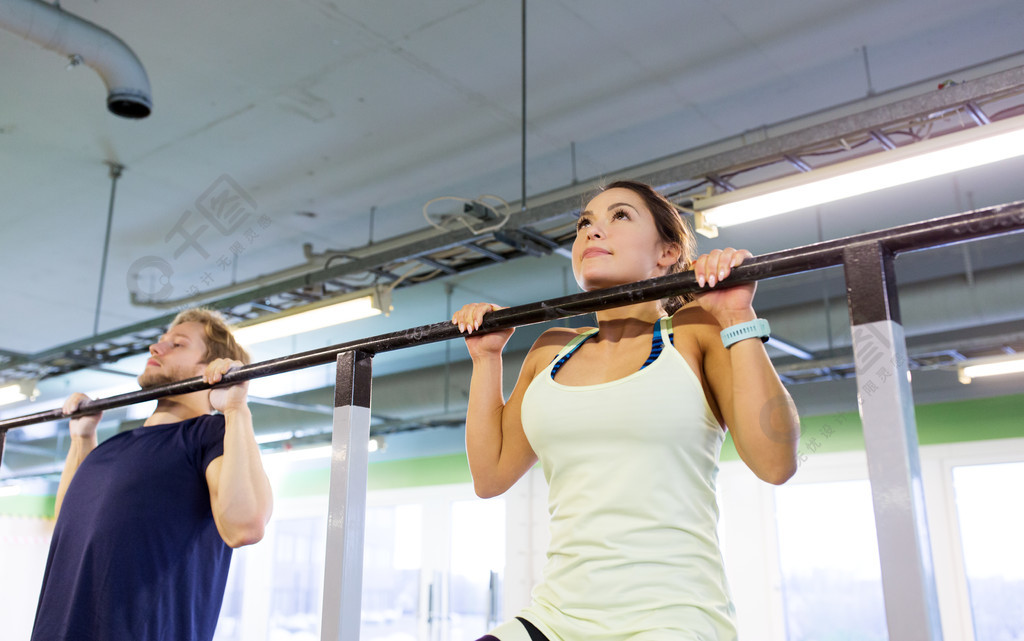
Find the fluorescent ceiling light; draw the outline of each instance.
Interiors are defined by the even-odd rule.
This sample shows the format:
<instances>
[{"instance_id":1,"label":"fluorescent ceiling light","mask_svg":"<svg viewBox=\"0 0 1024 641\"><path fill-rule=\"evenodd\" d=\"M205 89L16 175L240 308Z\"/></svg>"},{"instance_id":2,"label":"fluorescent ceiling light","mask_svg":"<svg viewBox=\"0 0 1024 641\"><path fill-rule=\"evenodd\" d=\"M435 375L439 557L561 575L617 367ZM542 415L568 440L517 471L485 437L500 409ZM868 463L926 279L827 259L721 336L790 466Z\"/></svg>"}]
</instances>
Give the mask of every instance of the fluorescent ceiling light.
<instances>
[{"instance_id":1,"label":"fluorescent ceiling light","mask_svg":"<svg viewBox=\"0 0 1024 641\"><path fill-rule=\"evenodd\" d=\"M787 353L803 360L813 360L813 354L802 348L794 344L775 337L769 336L766 345Z\"/></svg>"},{"instance_id":2,"label":"fluorescent ceiling light","mask_svg":"<svg viewBox=\"0 0 1024 641\"><path fill-rule=\"evenodd\" d=\"M1019 373L1024 373L1024 354L1013 354L1009 355L975 359L958 364L958 378L961 383L968 384L974 378L989 376Z\"/></svg>"},{"instance_id":3,"label":"fluorescent ceiling light","mask_svg":"<svg viewBox=\"0 0 1024 641\"><path fill-rule=\"evenodd\" d=\"M383 286L338 298L324 300L312 304L296 307L282 312L240 323L233 328L233 333L237 341L244 345L250 345L278 338L295 335L377 315L383 313L390 313L391 309L389 292Z\"/></svg>"},{"instance_id":4,"label":"fluorescent ceiling light","mask_svg":"<svg viewBox=\"0 0 1024 641\"><path fill-rule=\"evenodd\" d=\"M21 486L18 484L7 484L5 485L0 485L0 498L5 497L11 497L19 495L21 492Z\"/></svg>"},{"instance_id":5,"label":"fluorescent ceiling light","mask_svg":"<svg viewBox=\"0 0 1024 641\"><path fill-rule=\"evenodd\" d=\"M34 400L38 397L39 392L34 381L26 380L0 386L0 405L5 405L15 403L26 400Z\"/></svg>"},{"instance_id":6,"label":"fluorescent ceiling light","mask_svg":"<svg viewBox=\"0 0 1024 641\"><path fill-rule=\"evenodd\" d=\"M280 432L264 434L256 434L255 437L257 444L262 445L270 443L284 442L294 437L295 433L292 431L283 431L285 432Z\"/></svg>"},{"instance_id":7,"label":"fluorescent ceiling light","mask_svg":"<svg viewBox=\"0 0 1024 641\"><path fill-rule=\"evenodd\" d=\"M368 444L368 452L370 453L386 451L387 447L386 437L382 436L374 436L369 439Z\"/></svg>"},{"instance_id":8,"label":"fluorescent ceiling light","mask_svg":"<svg viewBox=\"0 0 1024 641\"><path fill-rule=\"evenodd\" d=\"M9 404L25 400L29 398L22 392L20 384L13 384L0 387L0 405Z\"/></svg>"},{"instance_id":9,"label":"fluorescent ceiling light","mask_svg":"<svg viewBox=\"0 0 1024 641\"><path fill-rule=\"evenodd\" d=\"M718 227L730 226L916 181L967 169L1024 155L1024 115L980 126L779 179L704 198L694 198L693 208L697 213L697 228L706 235L715 235Z\"/></svg>"}]
</instances>

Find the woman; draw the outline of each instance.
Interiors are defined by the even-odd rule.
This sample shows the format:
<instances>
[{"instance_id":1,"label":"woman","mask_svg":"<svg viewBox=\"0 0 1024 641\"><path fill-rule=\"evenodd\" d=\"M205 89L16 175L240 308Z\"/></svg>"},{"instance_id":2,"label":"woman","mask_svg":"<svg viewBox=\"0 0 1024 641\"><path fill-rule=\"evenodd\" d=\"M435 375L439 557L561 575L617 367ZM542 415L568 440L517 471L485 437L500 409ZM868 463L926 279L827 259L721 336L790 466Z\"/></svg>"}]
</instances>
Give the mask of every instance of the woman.
<instances>
[{"instance_id":1,"label":"woman","mask_svg":"<svg viewBox=\"0 0 1024 641\"><path fill-rule=\"evenodd\" d=\"M486 313L499 307L484 303L465 305L451 320L464 332L473 363L466 427L467 453L477 495L488 498L504 492L540 459L548 482L551 540L543 580L533 591L532 603L519 616L480 640L730 640L737 636L716 533L718 513L715 491L718 455L727 428L743 461L763 480L780 485L795 473L799 425L795 410L763 347L769 328L751 309L755 283L715 289L751 253L735 249L716 250L692 260L694 238L672 204L647 185L621 180L608 186L589 202L579 217L572 255L574 275L583 290L606 288L692 268L704 292L684 300L653 301L597 312L597 329L552 328L542 333L527 355L509 401L502 398L501 353L513 329L474 336Z\"/></svg>"}]
</instances>

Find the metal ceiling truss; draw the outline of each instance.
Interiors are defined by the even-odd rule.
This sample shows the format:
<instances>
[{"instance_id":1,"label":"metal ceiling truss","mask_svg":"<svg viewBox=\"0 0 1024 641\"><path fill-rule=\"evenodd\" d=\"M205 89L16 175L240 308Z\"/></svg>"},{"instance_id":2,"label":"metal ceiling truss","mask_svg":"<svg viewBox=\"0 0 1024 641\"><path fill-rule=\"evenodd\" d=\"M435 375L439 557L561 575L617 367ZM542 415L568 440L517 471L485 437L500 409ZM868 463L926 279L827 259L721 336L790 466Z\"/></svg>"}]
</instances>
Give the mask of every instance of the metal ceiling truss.
<instances>
[{"instance_id":1,"label":"metal ceiling truss","mask_svg":"<svg viewBox=\"0 0 1024 641\"><path fill-rule=\"evenodd\" d=\"M989 337L923 344L917 347L908 346L908 369L912 371L925 371L936 370L955 371L959 364L972 359L1024 352L1024 333L1017 332ZM842 354L805 361L778 363L775 368L784 384L801 384L855 378L856 373L851 349L845 349Z\"/></svg>"},{"instance_id":2,"label":"metal ceiling truss","mask_svg":"<svg viewBox=\"0 0 1024 641\"><path fill-rule=\"evenodd\" d=\"M709 190L726 191L787 173L801 172L857 156L884 151L913 140L937 136L1024 112L1024 66L959 83L944 82L939 90L854 112L855 104L829 111L848 114L828 119L822 114L747 133L719 143L622 170L615 175L649 182L682 206ZM527 255L565 254L575 235L575 220L584 195L598 186L598 181L586 181L528 199L526 208L515 202L505 224L499 229L477 234L467 226L449 231L427 229L341 253L324 253L322 265L312 261L307 272L296 275L295 268L232 286L225 291L208 291L193 299L164 302L164 310L201 304L217 309L236 321L249 320L377 284L397 288L460 274ZM177 309L165 315L33 354L0 351L0 382L51 377L82 369L98 367L144 351L174 318ZM793 372L787 375L792 383L851 375L838 364L815 374ZM812 118L820 123L798 128Z\"/></svg>"}]
</instances>

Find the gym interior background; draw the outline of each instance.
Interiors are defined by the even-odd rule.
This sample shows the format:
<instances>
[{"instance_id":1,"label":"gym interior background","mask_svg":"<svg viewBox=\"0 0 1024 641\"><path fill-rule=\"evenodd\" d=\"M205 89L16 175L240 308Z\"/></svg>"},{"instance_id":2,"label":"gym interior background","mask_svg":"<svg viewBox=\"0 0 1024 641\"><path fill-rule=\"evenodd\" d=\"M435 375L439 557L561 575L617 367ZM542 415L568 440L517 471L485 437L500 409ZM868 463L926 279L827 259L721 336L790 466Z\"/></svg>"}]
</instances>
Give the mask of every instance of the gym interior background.
<instances>
[{"instance_id":1,"label":"gym interior background","mask_svg":"<svg viewBox=\"0 0 1024 641\"><path fill-rule=\"evenodd\" d=\"M286 312L370 296L384 314L254 344L256 361L445 320L466 302L485 300L512 306L577 292L566 253L581 196L605 180L625 176L652 178L704 228L699 250L734 245L759 254L1024 199L1024 160L1019 157L753 221L710 230L701 197L749 190L842 163L870 164L891 151L973 137L1024 117L1024 4L1007 0L779 3L549 0L524 4L483 0L442 0L424 3L182 2L142 7L119 0L68 0L62 10L109 31L78 36L112 55L71 57L57 43L34 43L11 10L0 11L3 94L0 111L0 267L0 388L9 392L0 419L55 408L73 390L101 398L133 389L147 346L179 307L203 303L223 309L237 322L257 326ZM1024 351L1024 279L1021 235L1010 235L905 255L897 265L944 639L1002 641L1024 637L1023 517L1014 489L1024 486L1024 374L961 380L963 366ZM843 275L833 269L760 282L755 307L773 324L772 356L801 412L800 471L782 488L759 483L726 445L720 474L721 538L744 640L887 639L880 574L857 397L871 392L854 378ZM544 558L546 512L543 476L535 469L503 498L474 499L462 444L469 355L459 340L378 355L375 359L362 639L473 639L524 604ZM266 540L236 554L217 639L318 639L334 369L324 366L252 382L252 407L278 503ZM7 640L27 638L52 524L53 496L67 444L65 421L9 430L0 471L0 614ZM506 352L506 385L514 382L520 358L544 326L517 330ZM151 405L106 412L100 437L140 425ZM17 2L26 11L57 17L34 2Z\"/></svg>"}]
</instances>

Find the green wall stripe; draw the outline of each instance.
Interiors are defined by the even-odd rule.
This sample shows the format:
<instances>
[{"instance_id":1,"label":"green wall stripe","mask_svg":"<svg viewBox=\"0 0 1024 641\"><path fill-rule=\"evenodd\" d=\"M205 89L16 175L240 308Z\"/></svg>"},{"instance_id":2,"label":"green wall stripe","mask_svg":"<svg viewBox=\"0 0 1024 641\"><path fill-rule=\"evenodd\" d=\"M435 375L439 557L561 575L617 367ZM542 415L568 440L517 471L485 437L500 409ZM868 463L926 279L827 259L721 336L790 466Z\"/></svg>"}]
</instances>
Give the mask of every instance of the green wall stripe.
<instances>
[{"instance_id":1,"label":"green wall stripe","mask_svg":"<svg viewBox=\"0 0 1024 641\"><path fill-rule=\"evenodd\" d=\"M1024 394L977 400L924 405L916 408L917 423L927 429L919 429L919 440L923 445L1009 438L1016 438L1024 436Z\"/></svg>"},{"instance_id":2,"label":"green wall stripe","mask_svg":"<svg viewBox=\"0 0 1024 641\"><path fill-rule=\"evenodd\" d=\"M1024 394L922 405L915 407L915 419L920 445L929 445L1024 437ZM864 443L862 425L857 411L817 416L801 417L800 453L809 456L821 452L836 452L864 450ZM731 438L727 438L722 450L721 460L739 460Z\"/></svg>"},{"instance_id":3,"label":"green wall stripe","mask_svg":"<svg viewBox=\"0 0 1024 641\"><path fill-rule=\"evenodd\" d=\"M440 485L472 482L467 456L463 453L425 458L388 461L370 464L368 476L368 489L373 490Z\"/></svg>"},{"instance_id":4,"label":"green wall stripe","mask_svg":"<svg viewBox=\"0 0 1024 641\"><path fill-rule=\"evenodd\" d=\"M54 514L55 496L49 495L19 495L17 496L0 498L0 516L13 516L43 518L53 519Z\"/></svg>"},{"instance_id":5,"label":"green wall stripe","mask_svg":"<svg viewBox=\"0 0 1024 641\"><path fill-rule=\"evenodd\" d=\"M369 464L368 469L368 490L374 490L404 488L463 483L468 483L472 481L465 452L449 455L378 462ZM277 497L288 498L323 495L327 493L329 488L329 466L290 473L278 486L276 491Z\"/></svg>"},{"instance_id":6,"label":"green wall stripe","mask_svg":"<svg viewBox=\"0 0 1024 641\"><path fill-rule=\"evenodd\" d=\"M920 444L927 445L1020 437L1024 436L1024 394L923 405L916 407L916 420ZM371 463L368 468L368 489L373 490L403 488L472 482L465 452L448 455ZM802 455L811 456L817 453L863 450L864 444L860 419L856 411L826 415L801 417L802 431L799 450ZM325 495L329 487L329 468L324 466L290 473L277 487L277 497L284 498ZM53 518L54 496L17 496L0 498L0 515L9 515ZM722 460L738 460L731 438L727 438L722 450Z\"/></svg>"}]
</instances>

